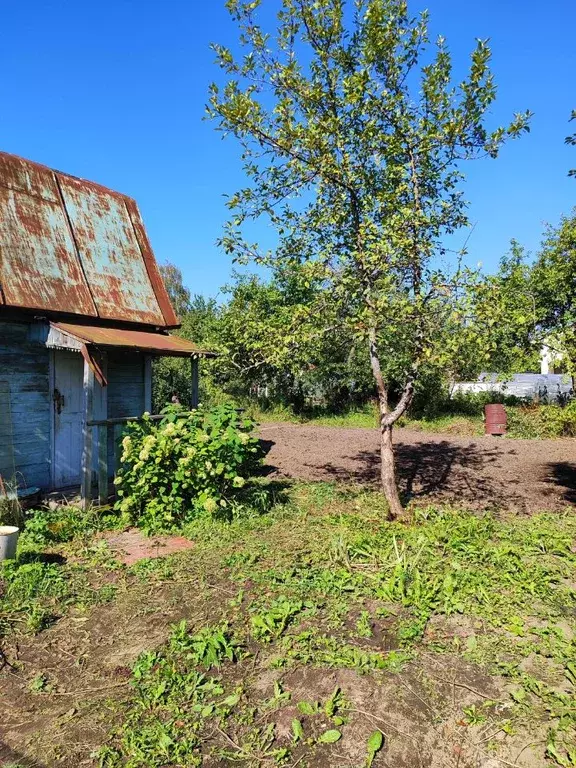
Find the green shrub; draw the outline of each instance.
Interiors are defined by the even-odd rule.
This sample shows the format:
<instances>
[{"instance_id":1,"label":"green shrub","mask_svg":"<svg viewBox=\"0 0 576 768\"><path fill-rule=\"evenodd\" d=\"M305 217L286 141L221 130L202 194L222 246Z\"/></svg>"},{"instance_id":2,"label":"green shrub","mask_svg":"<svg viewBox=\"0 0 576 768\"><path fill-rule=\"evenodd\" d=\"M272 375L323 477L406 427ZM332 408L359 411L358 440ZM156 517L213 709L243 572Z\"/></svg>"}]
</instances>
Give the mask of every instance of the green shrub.
<instances>
[{"instance_id":1,"label":"green shrub","mask_svg":"<svg viewBox=\"0 0 576 768\"><path fill-rule=\"evenodd\" d=\"M543 405L536 405L518 408L507 408L508 433L509 437L526 438L576 437L576 400L572 400L565 406L555 404Z\"/></svg>"},{"instance_id":2,"label":"green shrub","mask_svg":"<svg viewBox=\"0 0 576 768\"><path fill-rule=\"evenodd\" d=\"M148 417L137 423L130 424L123 440L122 466L116 479L119 499L116 505L127 521L149 532L169 531L203 514L214 516L229 514L235 497L260 462L261 450L258 441L251 434L256 422L242 416L230 405L224 404L208 410L200 408L187 415L172 407L158 425Z\"/></svg>"}]
</instances>

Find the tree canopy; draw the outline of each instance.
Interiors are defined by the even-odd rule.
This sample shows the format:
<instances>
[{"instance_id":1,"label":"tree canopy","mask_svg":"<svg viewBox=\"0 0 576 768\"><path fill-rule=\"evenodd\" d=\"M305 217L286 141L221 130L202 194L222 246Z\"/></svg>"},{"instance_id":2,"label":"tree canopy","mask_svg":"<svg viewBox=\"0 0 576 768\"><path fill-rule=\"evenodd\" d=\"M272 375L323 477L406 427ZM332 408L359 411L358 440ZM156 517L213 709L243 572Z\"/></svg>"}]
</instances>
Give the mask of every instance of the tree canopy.
<instances>
[{"instance_id":1,"label":"tree canopy","mask_svg":"<svg viewBox=\"0 0 576 768\"><path fill-rule=\"evenodd\" d=\"M395 483L391 429L410 404L418 376L431 364L446 365L447 358L460 348L460 341L441 332L443 328L459 326L463 333L468 327L460 304L464 285L473 276L444 245L445 237L468 223L461 185L463 161L497 156L503 143L528 131L529 112L516 114L507 126L488 127L486 118L497 94L487 41L479 40L471 55L469 71L463 79L456 79L446 41L441 37L430 45L427 12L412 17L404 0L282 0L274 32L264 30L258 20L259 1L229 0L227 5L238 26L243 55L236 55L226 47L215 45L218 61L228 78L224 85L211 85L209 111L221 131L239 140L249 185L229 197L232 217L220 244L239 262L256 261L284 271L294 268L304 280L321 287L309 305L293 315L293 323L277 353L293 354L294 340L304 345L337 325L365 346L379 402L382 443L382 482L393 517L403 512ZM243 224L265 216L277 231L278 246L266 253L243 237ZM391 380L402 381L397 403L390 401Z\"/></svg>"}]
</instances>

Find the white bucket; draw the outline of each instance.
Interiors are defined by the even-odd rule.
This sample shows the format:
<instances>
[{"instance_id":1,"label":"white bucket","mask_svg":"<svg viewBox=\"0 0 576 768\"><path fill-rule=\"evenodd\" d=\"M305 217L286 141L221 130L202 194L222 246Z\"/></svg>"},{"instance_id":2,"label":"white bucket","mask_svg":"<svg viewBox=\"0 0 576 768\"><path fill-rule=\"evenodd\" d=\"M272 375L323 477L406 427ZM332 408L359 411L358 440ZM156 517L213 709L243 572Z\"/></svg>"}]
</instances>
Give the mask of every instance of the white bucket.
<instances>
[{"instance_id":1,"label":"white bucket","mask_svg":"<svg viewBox=\"0 0 576 768\"><path fill-rule=\"evenodd\" d=\"M19 528L14 526L0 526L0 561L14 558L16 554L17 545L19 534Z\"/></svg>"}]
</instances>

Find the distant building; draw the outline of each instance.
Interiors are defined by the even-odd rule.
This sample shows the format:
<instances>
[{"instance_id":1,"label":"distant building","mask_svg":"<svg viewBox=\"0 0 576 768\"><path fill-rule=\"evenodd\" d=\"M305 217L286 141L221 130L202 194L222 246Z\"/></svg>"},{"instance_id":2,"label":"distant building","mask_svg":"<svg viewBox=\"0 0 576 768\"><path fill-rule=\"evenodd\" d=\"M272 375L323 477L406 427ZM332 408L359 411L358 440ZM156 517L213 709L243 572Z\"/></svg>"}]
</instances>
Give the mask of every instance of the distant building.
<instances>
[{"instance_id":1,"label":"distant building","mask_svg":"<svg viewBox=\"0 0 576 768\"><path fill-rule=\"evenodd\" d=\"M482 373L476 381L462 382L457 382L452 385L452 394L459 392L497 392L525 399L537 399L547 402L555 402L566 398L572 391L571 377L565 374L538 374L534 373L516 374L507 379L503 379L497 373Z\"/></svg>"}]
</instances>

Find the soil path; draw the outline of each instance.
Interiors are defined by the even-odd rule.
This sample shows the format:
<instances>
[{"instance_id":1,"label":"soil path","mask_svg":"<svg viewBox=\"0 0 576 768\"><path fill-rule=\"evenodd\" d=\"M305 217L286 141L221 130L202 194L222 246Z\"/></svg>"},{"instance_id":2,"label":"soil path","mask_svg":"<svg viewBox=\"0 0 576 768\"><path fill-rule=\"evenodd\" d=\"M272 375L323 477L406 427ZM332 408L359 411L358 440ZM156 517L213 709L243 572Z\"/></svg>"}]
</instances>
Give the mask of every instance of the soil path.
<instances>
[{"instance_id":1,"label":"soil path","mask_svg":"<svg viewBox=\"0 0 576 768\"><path fill-rule=\"evenodd\" d=\"M516 440L493 437L469 438L397 428L394 434L401 490L406 496L423 502L441 499L476 508L496 507L524 513L548 510L557 510L576 504L576 439L548 440ZM370 429L323 427L285 423L261 425L260 435L267 452L266 467L272 476L314 480L337 480L372 484L377 482L379 467L378 431Z\"/></svg>"}]
</instances>

